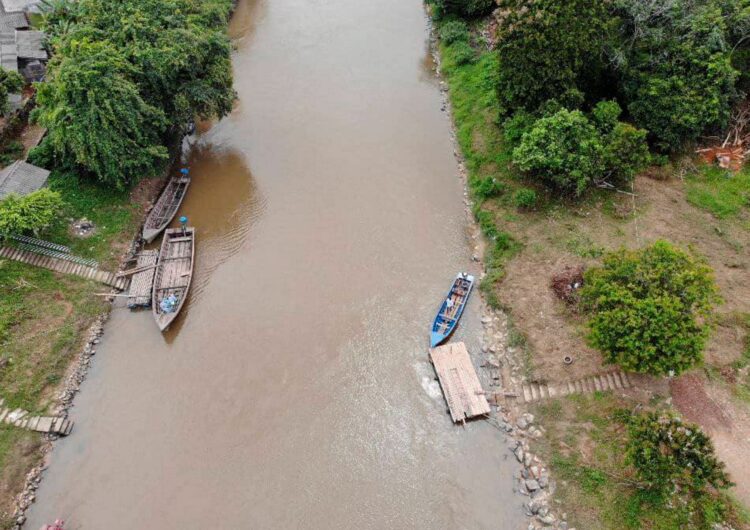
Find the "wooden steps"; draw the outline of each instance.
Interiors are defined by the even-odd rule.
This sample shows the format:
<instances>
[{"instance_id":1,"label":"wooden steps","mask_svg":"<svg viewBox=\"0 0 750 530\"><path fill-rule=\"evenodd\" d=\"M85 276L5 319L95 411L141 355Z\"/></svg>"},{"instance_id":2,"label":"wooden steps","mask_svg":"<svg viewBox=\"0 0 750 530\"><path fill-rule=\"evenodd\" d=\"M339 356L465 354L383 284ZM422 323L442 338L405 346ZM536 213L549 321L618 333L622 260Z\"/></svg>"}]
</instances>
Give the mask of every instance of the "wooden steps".
<instances>
[{"instance_id":1,"label":"wooden steps","mask_svg":"<svg viewBox=\"0 0 750 530\"><path fill-rule=\"evenodd\" d=\"M0 422L17 427L38 432L45 433L56 434L62 436L66 436L71 433L74 425L72 421L62 416L32 416L26 411L19 408L11 410L10 408L4 406L4 400L0 397Z\"/></svg>"},{"instance_id":2,"label":"wooden steps","mask_svg":"<svg viewBox=\"0 0 750 530\"><path fill-rule=\"evenodd\" d=\"M128 288L129 282L129 278L117 277L115 273L99 270L98 268L53 256L41 254L36 251L5 246L0 248L0 258L3 258L51 270L56 272L78 276L82 278L99 282L110 286L122 291Z\"/></svg>"},{"instance_id":3,"label":"wooden steps","mask_svg":"<svg viewBox=\"0 0 750 530\"><path fill-rule=\"evenodd\" d=\"M519 400L527 403L541 401L546 399L576 394L587 394L612 390L629 389L632 385L626 373L618 370L595 375L573 381L558 384L538 383L531 383L523 384L518 396Z\"/></svg>"}]
</instances>

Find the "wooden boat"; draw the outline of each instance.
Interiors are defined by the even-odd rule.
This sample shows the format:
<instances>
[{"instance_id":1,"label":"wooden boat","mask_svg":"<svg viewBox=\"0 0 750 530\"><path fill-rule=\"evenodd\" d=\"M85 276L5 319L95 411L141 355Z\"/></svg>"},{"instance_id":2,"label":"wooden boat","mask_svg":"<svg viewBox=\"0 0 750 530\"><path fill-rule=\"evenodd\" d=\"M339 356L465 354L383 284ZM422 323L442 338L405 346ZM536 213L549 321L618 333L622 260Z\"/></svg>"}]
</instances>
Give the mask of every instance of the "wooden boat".
<instances>
[{"instance_id":1,"label":"wooden boat","mask_svg":"<svg viewBox=\"0 0 750 530\"><path fill-rule=\"evenodd\" d=\"M455 329L461 317L473 287L474 281L474 277L466 273L459 273L456 278L447 296L443 301L431 327L430 342L432 348L436 347L448 338Z\"/></svg>"},{"instance_id":2,"label":"wooden boat","mask_svg":"<svg viewBox=\"0 0 750 530\"><path fill-rule=\"evenodd\" d=\"M149 243L153 241L169 224L176 214L185 196L191 180L188 169L182 169L178 175L171 178L157 201L152 209L149 213L144 224L142 236L145 241Z\"/></svg>"},{"instance_id":3,"label":"wooden boat","mask_svg":"<svg viewBox=\"0 0 750 530\"><path fill-rule=\"evenodd\" d=\"M195 248L195 228L191 227L167 229L164 234L158 261L152 289L152 311L157 324L161 331L167 329L183 307L191 282L193 272Z\"/></svg>"}]
</instances>

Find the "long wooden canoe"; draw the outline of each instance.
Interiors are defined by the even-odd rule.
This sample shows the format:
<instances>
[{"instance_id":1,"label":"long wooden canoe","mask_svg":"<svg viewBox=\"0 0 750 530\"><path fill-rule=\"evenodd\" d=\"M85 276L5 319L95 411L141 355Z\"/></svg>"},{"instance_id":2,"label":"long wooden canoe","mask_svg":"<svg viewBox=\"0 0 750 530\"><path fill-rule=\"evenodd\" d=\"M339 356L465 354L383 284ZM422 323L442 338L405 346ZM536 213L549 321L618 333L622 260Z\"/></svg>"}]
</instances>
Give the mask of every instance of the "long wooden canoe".
<instances>
[{"instance_id":1,"label":"long wooden canoe","mask_svg":"<svg viewBox=\"0 0 750 530\"><path fill-rule=\"evenodd\" d=\"M179 313L185 302L190 286L193 272L195 249L195 228L191 227L167 229L164 234L154 279L152 295L152 311L157 324L161 331L166 330Z\"/></svg>"},{"instance_id":2,"label":"long wooden canoe","mask_svg":"<svg viewBox=\"0 0 750 530\"><path fill-rule=\"evenodd\" d=\"M447 296L443 301L437 314L433 322L430 336L431 348L434 348L447 339L455 329L462 315L472 289L474 282L474 277L466 273L459 273L456 278Z\"/></svg>"},{"instance_id":3,"label":"long wooden canoe","mask_svg":"<svg viewBox=\"0 0 750 530\"><path fill-rule=\"evenodd\" d=\"M169 224L176 214L185 196L191 180L188 170L182 170L178 175L171 178L154 206L148 215L144 225L142 236L145 241L149 243L153 241Z\"/></svg>"}]
</instances>

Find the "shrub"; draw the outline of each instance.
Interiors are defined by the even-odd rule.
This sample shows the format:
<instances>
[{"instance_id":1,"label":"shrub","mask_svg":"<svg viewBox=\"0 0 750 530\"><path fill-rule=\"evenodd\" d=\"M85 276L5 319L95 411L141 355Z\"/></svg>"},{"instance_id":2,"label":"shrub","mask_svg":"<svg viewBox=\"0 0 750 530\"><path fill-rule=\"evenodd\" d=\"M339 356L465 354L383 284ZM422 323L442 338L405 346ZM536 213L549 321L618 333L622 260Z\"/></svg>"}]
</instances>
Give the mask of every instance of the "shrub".
<instances>
[{"instance_id":1,"label":"shrub","mask_svg":"<svg viewBox=\"0 0 750 530\"><path fill-rule=\"evenodd\" d=\"M30 233L37 235L43 230L50 227L60 216L63 206L63 202L59 193L46 189L42 189L24 196L20 196L11 194L0 202L0 238L5 239L14 234L26 234Z\"/></svg>"},{"instance_id":2,"label":"shrub","mask_svg":"<svg viewBox=\"0 0 750 530\"><path fill-rule=\"evenodd\" d=\"M503 126L503 133L505 141L509 144L514 146L519 144L524 134L530 130L536 121L536 118L532 114L522 110L520 110L504 121Z\"/></svg>"},{"instance_id":3,"label":"shrub","mask_svg":"<svg viewBox=\"0 0 750 530\"><path fill-rule=\"evenodd\" d=\"M516 207L522 209L531 209L536 205L537 201L537 195L535 190L527 188L521 188L516 191L513 196L513 202Z\"/></svg>"},{"instance_id":4,"label":"shrub","mask_svg":"<svg viewBox=\"0 0 750 530\"><path fill-rule=\"evenodd\" d=\"M0 67L0 114L5 114L8 110L8 98L9 94L20 92L24 84L23 78L16 72Z\"/></svg>"},{"instance_id":5,"label":"shrub","mask_svg":"<svg viewBox=\"0 0 750 530\"><path fill-rule=\"evenodd\" d=\"M491 11L494 6L494 0L433 0L432 2L436 9L438 17L451 14L466 17L476 17L481 16Z\"/></svg>"},{"instance_id":6,"label":"shrub","mask_svg":"<svg viewBox=\"0 0 750 530\"><path fill-rule=\"evenodd\" d=\"M487 177L482 179L478 179L473 188L474 193L478 198L483 199L499 196L507 191L507 185L493 177Z\"/></svg>"},{"instance_id":7,"label":"shrub","mask_svg":"<svg viewBox=\"0 0 750 530\"><path fill-rule=\"evenodd\" d=\"M451 56L454 63L458 66L460 66L472 63L476 60L476 51L466 42L462 41L458 41L451 46Z\"/></svg>"},{"instance_id":8,"label":"shrub","mask_svg":"<svg viewBox=\"0 0 750 530\"><path fill-rule=\"evenodd\" d=\"M582 111L561 109L549 116L542 117L534 123L530 130L523 134L520 145L513 150L513 161L521 169L538 177L549 187L579 196L593 183L614 185L629 181L648 163L649 155L646 139L647 132L616 120L621 111L616 102L602 102L596 106L593 112L593 123Z\"/></svg>"},{"instance_id":9,"label":"shrub","mask_svg":"<svg viewBox=\"0 0 750 530\"><path fill-rule=\"evenodd\" d=\"M716 489L724 489L732 485L722 463L717 458L710 438L696 425L685 423L671 414L663 412L653 412L633 416L629 423L629 435L626 450L626 459L633 465L640 480L644 481L648 488L661 494L662 498L666 495L677 492L694 496L704 494L709 486Z\"/></svg>"},{"instance_id":10,"label":"shrub","mask_svg":"<svg viewBox=\"0 0 750 530\"><path fill-rule=\"evenodd\" d=\"M467 25L463 21L453 20L442 25L440 29L440 37L444 44L449 45L459 41L468 42L469 38L469 33Z\"/></svg>"},{"instance_id":11,"label":"shrub","mask_svg":"<svg viewBox=\"0 0 750 530\"><path fill-rule=\"evenodd\" d=\"M531 130L523 135L521 144L513 150L513 161L521 170L533 173L549 186L567 193L581 195L595 177L603 172L602 157L603 147L600 134L581 111L562 109L554 115L537 120Z\"/></svg>"},{"instance_id":12,"label":"shrub","mask_svg":"<svg viewBox=\"0 0 750 530\"><path fill-rule=\"evenodd\" d=\"M607 362L616 363L627 370L657 374L681 373L701 362L703 350L710 330L710 318L714 305L720 301L712 270L704 261L684 252L665 241L658 241L649 247L635 251L622 250L605 255L602 266L589 269L585 275L581 298L583 308L593 314L589 320L591 344L602 351Z\"/></svg>"}]
</instances>

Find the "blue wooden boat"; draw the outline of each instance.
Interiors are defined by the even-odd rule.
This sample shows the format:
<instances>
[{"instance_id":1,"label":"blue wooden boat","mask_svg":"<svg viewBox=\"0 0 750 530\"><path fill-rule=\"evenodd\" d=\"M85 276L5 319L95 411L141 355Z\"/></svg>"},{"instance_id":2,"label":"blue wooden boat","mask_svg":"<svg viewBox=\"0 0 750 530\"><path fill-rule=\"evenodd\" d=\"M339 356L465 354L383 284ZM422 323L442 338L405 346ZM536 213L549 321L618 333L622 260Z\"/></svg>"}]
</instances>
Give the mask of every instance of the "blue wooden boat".
<instances>
[{"instance_id":1,"label":"blue wooden boat","mask_svg":"<svg viewBox=\"0 0 750 530\"><path fill-rule=\"evenodd\" d=\"M435 347L447 339L455 329L462 315L472 289L474 282L474 277L466 273L459 273L445 299L444 299L432 325L430 339L431 347Z\"/></svg>"}]
</instances>

